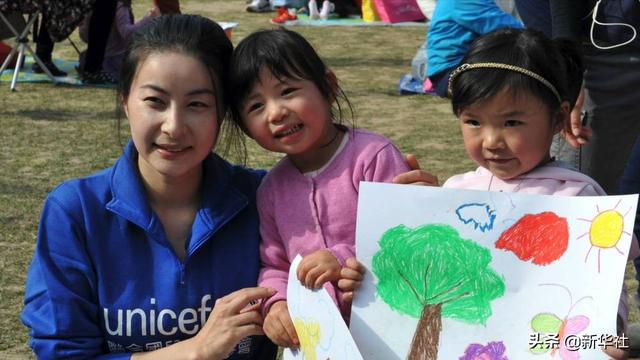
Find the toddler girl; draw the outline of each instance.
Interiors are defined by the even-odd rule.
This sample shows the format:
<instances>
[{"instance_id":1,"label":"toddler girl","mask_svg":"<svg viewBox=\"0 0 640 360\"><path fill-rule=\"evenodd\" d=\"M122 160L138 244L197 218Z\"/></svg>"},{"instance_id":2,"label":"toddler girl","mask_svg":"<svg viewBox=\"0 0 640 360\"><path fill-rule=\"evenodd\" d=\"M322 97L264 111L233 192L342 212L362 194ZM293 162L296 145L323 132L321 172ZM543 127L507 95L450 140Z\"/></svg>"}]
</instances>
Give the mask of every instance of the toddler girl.
<instances>
[{"instance_id":1,"label":"toddler girl","mask_svg":"<svg viewBox=\"0 0 640 360\"><path fill-rule=\"evenodd\" d=\"M339 86L335 74L327 68L310 44L299 34L283 29L254 32L238 44L232 59L232 71L230 77L232 112L235 122L264 149L287 154L268 174L258 190L257 200L260 217L262 268L258 284L276 289L278 293L262 305L265 314L264 331L278 345L288 347L297 346L297 339L286 305L287 274L293 258L299 253L304 257L298 269L298 277L305 286L312 288L325 286L339 306L346 320L350 314L349 302L337 294L342 290L349 290L347 284L359 275L360 267L354 259L346 261L354 256L356 211L359 181L391 181L395 176L408 170L403 156L388 140L379 135L341 125L342 106L339 99L343 99L350 109L350 105Z\"/></svg>"},{"instance_id":2,"label":"toddler girl","mask_svg":"<svg viewBox=\"0 0 640 360\"><path fill-rule=\"evenodd\" d=\"M468 154L479 166L475 171L453 176L445 182L444 187L496 191L519 192L535 194L574 196L594 196L607 195L593 179L550 157L550 146L554 135L560 131L568 118L578 96L582 82L583 70L579 53L565 41L548 39L540 32L532 30L505 29L494 32L476 40L458 68L453 71L449 79L448 90L454 114L459 118L465 148ZM627 312L624 290L619 309L619 328L625 328ZM634 238L629 256L634 259L637 254L637 242Z\"/></svg>"}]
</instances>

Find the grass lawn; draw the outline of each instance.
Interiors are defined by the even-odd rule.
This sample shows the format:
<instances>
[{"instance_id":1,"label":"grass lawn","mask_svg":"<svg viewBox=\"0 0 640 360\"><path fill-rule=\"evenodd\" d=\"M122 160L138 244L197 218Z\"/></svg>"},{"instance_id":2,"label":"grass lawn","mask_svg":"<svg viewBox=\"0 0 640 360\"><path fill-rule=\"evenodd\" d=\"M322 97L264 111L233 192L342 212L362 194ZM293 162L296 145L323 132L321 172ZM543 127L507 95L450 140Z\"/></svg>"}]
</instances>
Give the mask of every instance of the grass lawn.
<instances>
[{"instance_id":1,"label":"grass lawn","mask_svg":"<svg viewBox=\"0 0 640 360\"><path fill-rule=\"evenodd\" d=\"M2 127L2 150L0 154L0 330L0 358L30 358L26 330L19 320L24 293L23 288L35 241L38 219L45 196L58 184L65 180L90 174L111 165L121 152L115 125L115 92L106 89L61 87L48 84L18 84L18 92L9 92L9 83L0 83L0 123ZM356 126L387 135L403 152L416 154L424 168L439 176L441 182L453 174L474 168L473 163L465 155L456 122L446 101L428 96L398 96L397 83L402 74L410 72L410 62L416 50L424 40L425 27L294 27L296 31L307 37L337 75L356 112ZM245 12L245 0L182 0L183 12L201 14L219 21L231 21L239 23L232 36L235 44L252 31L271 27L268 20L274 13L252 14ZM265 152L249 143L249 167L269 168L279 157ZM68 41L56 44L54 57L74 60L78 57ZM140 17L147 11L150 1L134 0L135 13ZM636 282L629 280L630 293L635 293ZM76 44L81 44L76 31L72 36ZM637 320L637 304L631 316ZM126 140L126 129L122 136Z\"/></svg>"}]
</instances>

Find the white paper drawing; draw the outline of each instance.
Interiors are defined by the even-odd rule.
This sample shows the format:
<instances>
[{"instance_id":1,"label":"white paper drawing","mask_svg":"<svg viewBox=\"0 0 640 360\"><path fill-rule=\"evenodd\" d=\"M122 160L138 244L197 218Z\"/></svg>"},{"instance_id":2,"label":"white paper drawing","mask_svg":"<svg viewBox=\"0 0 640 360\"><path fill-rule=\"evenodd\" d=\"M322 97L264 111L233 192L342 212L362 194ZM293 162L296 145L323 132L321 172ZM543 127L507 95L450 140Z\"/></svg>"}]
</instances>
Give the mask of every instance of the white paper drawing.
<instances>
[{"instance_id":1,"label":"white paper drawing","mask_svg":"<svg viewBox=\"0 0 640 360\"><path fill-rule=\"evenodd\" d=\"M577 355L582 359L602 359L602 341L614 341L617 309L636 211L637 195L598 197L560 197L371 183L360 183L356 240L356 254L367 270L362 286L356 293L351 320L351 331L364 359L509 359L545 358L572 359Z\"/></svg>"},{"instance_id":2,"label":"white paper drawing","mask_svg":"<svg viewBox=\"0 0 640 360\"><path fill-rule=\"evenodd\" d=\"M296 329L301 345L298 351L284 350L284 359L326 360L358 360L362 357L337 307L325 289L310 290L304 287L297 278L296 271L302 258L299 254L292 263L290 268L287 289L287 302L289 313Z\"/></svg>"}]
</instances>

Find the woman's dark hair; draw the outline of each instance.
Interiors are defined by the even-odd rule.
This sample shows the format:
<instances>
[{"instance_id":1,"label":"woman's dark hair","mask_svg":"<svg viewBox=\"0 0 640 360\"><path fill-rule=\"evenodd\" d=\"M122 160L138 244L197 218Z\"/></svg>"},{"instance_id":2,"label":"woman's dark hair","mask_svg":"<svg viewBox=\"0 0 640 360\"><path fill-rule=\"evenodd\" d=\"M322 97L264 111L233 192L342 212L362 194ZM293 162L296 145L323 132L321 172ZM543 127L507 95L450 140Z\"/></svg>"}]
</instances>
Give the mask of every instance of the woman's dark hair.
<instances>
[{"instance_id":1,"label":"woman's dark hair","mask_svg":"<svg viewBox=\"0 0 640 360\"><path fill-rule=\"evenodd\" d=\"M531 29L501 29L483 36L475 40L461 63L499 63L513 65L529 70L541 76L552 84L558 92L562 101L568 101L572 109L580 92L583 75L582 57L577 46L566 40L550 40L542 32ZM475 103L488 100L507 87L516 97L519 93L528 92L540 99L551 113L559 111L560 103L552 91L540 81L515 71L490 68L477 68L461 72L453 80L451 86L451 101L454 114L458 115L465 108Z\"/></svg>"},{"instance_id":2,"label":"woman's dark hair","mask_svg":"<svg viewBox=\"0 0 640 360\"><path fill-rule=\"evenodd\" d=\"M231 113L233 121L244 130L241 118L241 107L254 86L259 80L260 72L263 68L267 70L275 77L279 79L289 78L309 80L314 83L326 100L335 104L331 111L332 118L336 123L342 124L343 107L342 100L346 104L353 120L353 109L350 102L338 84L329 80L327 67L309 42L302 36L295 32L280 28L281 29L263 30L252 33L238 44L232 56L230 81L229 81Z\"/></svg>"},{"instance_id":3,"label":"woman's dark hair","mask_svg":"<svg viewBox=\"0 0 640 360\"><path fill-rule=\"evenodd\" d=\"M228 103L227 86L230 62L233 50L233 46L222 28L212 20L201 16L176 14L160 16L134 33L125 53L121 69L119 84L117 90L119 113L122 114L121 104L128 99L134 78L139 67L151 53L178 52L194 57L204 64L209 72L213 86L216 90L216 106L218 110L218 120L220 126L227 115ZM227 140L233 141L234 136L227 136ZM233 145L227 143L227 150Z\"/></svg>"}]
</instances>

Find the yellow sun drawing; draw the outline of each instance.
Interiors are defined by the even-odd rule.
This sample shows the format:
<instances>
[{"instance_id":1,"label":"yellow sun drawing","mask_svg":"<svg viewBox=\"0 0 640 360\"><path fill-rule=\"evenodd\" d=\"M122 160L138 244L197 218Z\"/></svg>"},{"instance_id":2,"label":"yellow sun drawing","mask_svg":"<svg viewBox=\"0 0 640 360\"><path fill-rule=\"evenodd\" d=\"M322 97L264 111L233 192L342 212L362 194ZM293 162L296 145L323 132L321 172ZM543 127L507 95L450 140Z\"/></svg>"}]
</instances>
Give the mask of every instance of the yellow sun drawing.
<instances>
[{"instance_id":1,"label":"yellow sun drawing","mask_svg":"<svg viewBox=\"0 0 640 360\"><path fill-rule=\"evenodd\" d=\"M295 318L293 322L300 342L300 349L302 352L305 360L317 360L316 346L319 344L321 337L320 324L316 321L310 320L312 321L306 322L299 318Z\"/></svg>"},{"instance_id":2,"label":"yellow sun drawing","mask_svg":"<svg viewBox=\"0 0 640 360\"><path fill-rule=\"evenodd\" d=\"M598 272L600 272L600 256L602 249L615 248L620 254L625 255L622 251L616 247L623 234L632 235L624 229L624 220L630 209L624 215L616 210L621 201L620 199L612 209L601 211L596 204L597 215L592 219L588 219L578 218L578 220L586 221L591 223L590 228L588 232L578 237L579 239L589 234L591 245L585 257L585 264L587 261L590 253L594 246L598 248Z\"/></svg>"}]
</instances>

